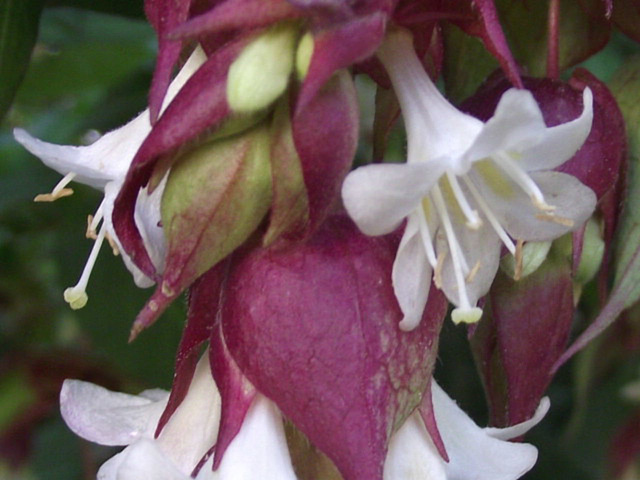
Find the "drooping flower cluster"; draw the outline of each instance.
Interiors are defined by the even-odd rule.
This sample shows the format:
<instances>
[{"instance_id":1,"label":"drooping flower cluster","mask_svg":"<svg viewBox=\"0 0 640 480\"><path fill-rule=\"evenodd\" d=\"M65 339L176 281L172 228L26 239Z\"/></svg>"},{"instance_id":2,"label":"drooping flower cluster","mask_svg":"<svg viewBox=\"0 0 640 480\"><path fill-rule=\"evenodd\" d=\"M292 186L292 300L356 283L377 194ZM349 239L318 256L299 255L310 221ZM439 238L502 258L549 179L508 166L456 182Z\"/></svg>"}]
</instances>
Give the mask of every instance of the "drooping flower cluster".
<instances>
[{"instance_id":1,"label":"drooping flower cluster","mask_svg":"<svg viewBox=\"0 0 640 480\"><path fill-rule=\"evenodd\" d=\"M128 124L85 147L53 146L16 129L15 139L65 177L46 199L53 200L70 193L66 186L72 179L103 190L105 198L87 227L96 242L79 283L64 294L73 309L85 306L87 279L104 238L121 253L137 284L157 288L133 324L131 340L158 319L166 307L188 288L189 312L176 360L172 392L147 391L137 396L116 393L79 381L66 381L61 394L62 417L77 434L96 443L127 447L101 467L99 479L289 479L324 478L319 465L302 465L295 452L320 451L345 480L474 479L517 479L537 461L535 446L512 442L541 420L550 405L542 396L548 372L535 377L535 391L504 429L479 429L432 380L440 331L450 300L453 322L477 323L482 315L481 299L491 288L504 252L514 258L516 281L522 276L526 242L548 242L582 228L601 197L569 170L561 171L588 138L594 119L594 94L586 84L580 88L579 113L549 127L534 94L526 90L489 0L450 2L358 2L231 0L212 2L146 0L144 10L159 36L159 54L150 95L150 108ZM481 38L515 88L503 90L492 113L482 121L455 108L438 90L420 59L427 55L436 75L442 63L441 22L446 20ZM358 102L352 72L367 73L397 96L409 142L406 163L366 165L349 173L358 144ZM199 44L171 83L171 72L188 40ZM492 353L480 328L474 349L483 362ZM573 303L564 295L557 303L565 310ZM514 385L511 365L506 366L509 389ZM560 350L566 341L565 330L557 334ZM485 382L494 375L481 365ZM572 286L568 272L562 286Z\"/></svg>"}]
</instances>

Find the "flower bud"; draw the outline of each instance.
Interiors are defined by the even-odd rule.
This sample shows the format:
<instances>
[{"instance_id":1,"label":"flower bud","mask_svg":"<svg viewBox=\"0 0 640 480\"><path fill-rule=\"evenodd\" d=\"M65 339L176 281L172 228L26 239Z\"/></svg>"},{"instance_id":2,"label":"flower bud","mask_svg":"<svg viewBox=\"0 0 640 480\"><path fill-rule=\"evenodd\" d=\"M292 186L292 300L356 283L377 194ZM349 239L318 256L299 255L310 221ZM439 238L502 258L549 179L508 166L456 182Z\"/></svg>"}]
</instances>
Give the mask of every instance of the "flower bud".
<instances>
[{"instance_id":1,"label":"flower bud","mask_svg":"<svg viewBox=\"0 0 640 480\"><path fill-rule=\"evenodd\" d=\"M285 91L294 65L294 57L298 32L297 28L292 24L282 24L271 28L249 43L231 65L228 76L227 85L227 100L231 110L238 113L255 111L267 107Z\"/></svg>"}]
</instances>

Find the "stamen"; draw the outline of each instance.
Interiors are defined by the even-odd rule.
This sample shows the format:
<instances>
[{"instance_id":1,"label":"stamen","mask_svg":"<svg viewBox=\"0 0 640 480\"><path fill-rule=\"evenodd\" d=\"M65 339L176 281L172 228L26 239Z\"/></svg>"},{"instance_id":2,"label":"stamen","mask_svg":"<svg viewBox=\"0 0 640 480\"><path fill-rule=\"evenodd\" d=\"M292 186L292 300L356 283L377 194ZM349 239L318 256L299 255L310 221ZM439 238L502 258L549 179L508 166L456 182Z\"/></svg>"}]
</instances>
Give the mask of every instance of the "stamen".
<instances>
[{"instance_id":1,"label":"stamen","mask_svg":"<svg viewBox=\"0 0 640 480\"><path fill-rule=\"evenodd\" d=\"M467 220L466 224L469 229L476 230L482 226L482 221L477 211L470 206L457 180L456 176L447 171L446 175L454 195L455 199Z\"/></svg>"},{"instance_id":2,"label":"stamen","mask_svg":"<svg viewBox=\"0 0 640 480\"><path fill-rule=\"evenodd\" d=\"M472 195L499 238L511 254L515 255L516 247L511 239L508 235L491 209L473 183L469 177L465 175L463 178Z\"/></svg>"},{"instance_id":3,"label":"stamen","mask_svg":"<svg viewBox=\"0 0 640 480\"><path fill-rule=\"evenodd\" d=\"M533 203L539 210L546 211L553 211L556 207L546 203L544 196L536 183L531 178L525 170L523 169L507 155L503 153L501 153L491 158L503 169L503 171L511 178L529 195Z\"/></svg>"},{"instance_id":4,"label":"stamen","mask_svg":"<svg viewBox=\"0 0 640 480\"><path fill-rule=\"evenodd\" d=\"M462 263L466 263L452 226L440 188L437 185L433 187L433 197L436 208L444 227L452 257L452 261L454 270L454 274L458 290L460 306L465 310L472 308L467 295L463 269L466 267Z\"/></svg>"},{"instance_id":5,"label":"stamen","mask_svg":"<svg viewBox=\"0 0 640 480\"><path fill-rule=\"evenodd\" d=\"M481 264L480 260L478 260L465 279L466 283L472 283L474 279L480 269L481 265Z\"/></svg>"},{"instance_id":6,"label":"stamen","mask_svg":"<svg viewBox=\"0 0 640 480\"><path fill-rule=\"evenodd\" d=\"M428 224L426 220L426 214L424 211L424 207L422 207L422 212L419 216L419 228L424 248L426 253L427 259L433 268L435 268L437 261L434 247L431 238L431 233Z\"/></svg>"},{"instance_id":7,"label":"stamen","mask_svg":"<svg viewBox=\"0 0 640 480\"><path fill-rule=\"evenodd\" d=\"M515 258L514 280L519 281L522 275L523 269L523 248L524 242L520 239L517 240L516 252L514 256Z\"/></svg>"},{"instance_id":8,"label":"stamen","mask_svg":"<svg viewBox=\"0 0 640 480\"><path fill-rule=\"evenodd\" d=\"M540 220L556 223L563 226L571 228L575 224L573 220L568 218L555 215L553 214L541 213L534 216Z\"/></svg>"},{"instance_id":9,"label":"stamen","mask_svg":"<svg viewBox=\"0 0 640 480\"><path fill-rule=\"evenodd\" d=\"M110 233L105 233L105 237L109 244L112 250L112 255L117 256L120 254L118 245L117 244L113 238L108 234Z\"/></svg>"},{"instance_id":10,"label":"stamen","mask_svg":"<svg viewBox=\"0 0 640 480\"><path fill-rule=\"evenodd\" d=\"M437 259L437 263L434 269L434 284L438 289L442 289L442 271L446 257L448 252L446 250L439 254Z\"/></svg>"},{"instance_id":11,"label":"stamen","mask_svg":"<svg viewBox=\"0 0 640 480\"><path fill-rule=\"evenodd\" d=\"M93 215L88 215L87 221L87 225L86 238L95 239L97 238L96 233L97 228L103 218L103 206L105 202L104 197L96 211Z\"/></svg>"},{"instance_id":12,"label":"stamen","mask_svg":"<svg viewBox=\"0 0 640 480\"><path fill-rule=\"evenodd\" d=\"M70 188L64 188L75 178L76 174L74 172L70 172L55 186L51 193L37 195L34 199L34 202L52 202L60 198L69 196L73 194L73 190Z\"/></svg>"},{"instance_id":13,"label":"stamen","mask_svg":"<svg viewBox=\"0 0 640 480\"><path fill-rule=\"evenodd\" d=\"M83 308L86 304L88 300L86 289L90 276L105 236L106 230L104 224L103 224L98 234L80 278L77 284L73 287L67 288L64 293L64 298L71 308L75 310Z\"/></svg>"}]
</instances>

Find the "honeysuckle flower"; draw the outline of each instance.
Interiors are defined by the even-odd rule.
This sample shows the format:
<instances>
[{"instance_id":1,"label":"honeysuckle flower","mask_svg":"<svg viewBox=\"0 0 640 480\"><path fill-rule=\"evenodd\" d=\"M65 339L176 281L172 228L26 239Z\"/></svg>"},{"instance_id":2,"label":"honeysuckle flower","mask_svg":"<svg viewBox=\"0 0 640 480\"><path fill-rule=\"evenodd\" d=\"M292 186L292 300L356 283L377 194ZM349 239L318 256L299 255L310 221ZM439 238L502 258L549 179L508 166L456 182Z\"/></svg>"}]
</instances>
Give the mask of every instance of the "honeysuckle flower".
<instances>
[{"instance_id":1,"label":"honeysuckle flower","mask_svg":"<svg viewBox=\"0 0 640 480\"><path fill-rule=\"evenodd\" d=\"M424 425L422 418L418 412L413 413L391 439L385 466L384 480L397 480L425 479L434 480L514 480L519 478L532 468L537 459L537 449L530 444L513 443L506 440L521 436L538 423L548 411L550 404L548 398L544 397L534 415L527 421L503 429L478 427L435 382L432 382L432 392L433 410L440 434L448 456L448 461L444 461Z\"/></svg>"},{"instance_id":2,"label":"honeysuckle flower","mask_svg":"<svg viewBox=\"0 0 640 480\"><path fill-rule=\"evenodd\" d=\"M580 226L593 211L596 199L592 191L570 175L550 170L565 162L577 151L589 133L592 119L592 96L589 88L583 91L583 111L577 119L547 129L539 108L529 91L512 89L503 94L493 117L485 123L456 109L442 96L424 70L414 51L410 35L401 29L389 33L378 52L378 56L387 70L401 105L408 138L408 158L406 164L381 164L362 167L350 173L343 184L343 198L347 211L362 231L369 235L381 235L394 230L406 219L406 226L393 268L394 289L404 317L400 325L404 329L415 328L420 319L428 294L432 273L435 283L456 307L451 314L454 322L476 322L482 314L477 302L488 290L498 268L501 244L519 260L523 241L548 241Z\"/></svg>"},{"instance_id":3,"label":"honeysuckle flower","mask_svg":"<svg viewBox=\"0 0 640 480\"><path fill-rule=\"evenodd\" d=\"M52 201L74 193L66 186L74 180L104 192L104 197L96 212L88 217L87 237L96 239L78 284L64 291L64 297L73 309L83 308L88 299L86 290L90 275L103 242L107 238L115 254L121 252L124 263L133 275L135 283L141 287L149 287L154 281L140 271L123 248L113 226L112 217L114 202L123 183L130 164L151 128L148 108L125 125L104 135L89 146L65 146L48 143L33 137L21 129L14 129L14 138L46 165L64 176L50 194L38 195L35 201ZM145 190L141 191L136 205L135 220L144 242L145 247L158 270L163 270L165 243L160 221L160 202L163 188L159 188L150 195ZM165 102L166 106L205 59L203 50L197 48L171 84Z\"/></svg>"},{"instance_id":4,"label":"honeysuckle flower","mask_svg":"<svg viewBox=\"0 0 640 480\"><path fill-rule=\"evenodd\" d=\"M273 403L261 395L256 396L246 415L242 427L228 447L218 469L212 471L210 455L217 436L220 417L220 396L211 375L208 356L204 355L198 365L186 396L157 437L153 437L161 415L167 404L168 392L161 390L146 391L137 396L113 392L92 384L75 380L65 380L60 396L61 412L68 426L78 435L90 441L104 445L127 446L124 450L103 464L98 473L99 480L137 480L143 478L174 480L188 480L193 476L201 480L249 480L254 479L295 480L286 443L281 417Z\"/></svg>"}]
</instances>

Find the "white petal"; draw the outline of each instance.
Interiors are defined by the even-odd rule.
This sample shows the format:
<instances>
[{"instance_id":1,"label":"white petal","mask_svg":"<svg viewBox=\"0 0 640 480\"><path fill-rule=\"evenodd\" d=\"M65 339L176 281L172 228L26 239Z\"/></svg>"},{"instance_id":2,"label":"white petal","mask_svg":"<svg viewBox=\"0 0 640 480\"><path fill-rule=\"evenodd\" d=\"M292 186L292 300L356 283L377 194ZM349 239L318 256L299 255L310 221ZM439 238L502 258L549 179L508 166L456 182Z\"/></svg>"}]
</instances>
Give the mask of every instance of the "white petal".
<instances>
[{"instance_id":1,"label":"white petal","mask_svg":"<svg viewBox=\"0 0 640 480\"><path fill-rule=\"evenodd\" d=\"M589 88L585 88L583 92L583 111L579 117L569 122L546 129L543 137L539 144L520 151L521 155L520 164L525 170L530 171L553 169L571 158L583 144L588 136L591 129L593 117L593 97Z\"/></svg>"},{"instance_id":2,"label":"white petal","mask_svg":"<svg viewBox=\"0 0 640 480\"><path fill-rule=\"evenodd\" d=\"M437 162L404 164L380 164L361 167L348 174L343 184L342 193L343 200L346 210L362 232L368 235L381 235L393 231L409 213L420 205L421 198L425 196L443 172L447 162Z\"/></svg>"},{"instance_id":3,"label":"white petal","mask_svg":"<svg viewBox=\"0 0 640 480\"><path fill-rule=\"evenodd\" d=\"M183 401L164 428L157 441L157 445L179 470L186 474L190 474L202 458L216 442L220 417L220 396L210 372L208 355L204 353L199 362L187 394Z\"/></svg>"},{"instance_id":4,"label":"white petal","mask_svg":"<svg viewBox=\"0 0 640 480\"><path fill-rule=\"evenodd\" d=\"M231 443L225 453L219 468L210 478L214 480L296 480L291 461L280 414L273 403L262 395L258 395L249 410L240 431Z\"/></svg>"},{"instance_id":5,"label":"white petal","mask_svg":"<svg viewBox=\"0 0 640 480\"><path fill-rule=\"evenodd\" d=\"M151 438L161 414L166 404L168 393L162 401L152 401L147 398L110 391L102 387L86 382L75 380L65 380L61 389L60 398L61 411L63 418L72 431L83 438L96 443L113 446L127 445L140 438L145 437Z\"/></svg>"},{"instance_id":6,"label":"white petal","mask_svg":"<svg viewBox=\"0 0 640 480\"><path fill-rule=\"evenodd\" d=\"M471 307L475 307L479 299L487 293L494 279L499 266L501 243L499 238L487 220L483 217L483 225L476 230L470 229L464 223L453 222L453 228L469 269L476 272L465 274L465 289ZM444 232L437 234L437 251L439 256L443 250L447 252L443 264L441 277L442 281L442 289L449 300L457 306L461 305L459 297L459 290L454 271L453 258L448 245L445 241Z\"/></svg>"},{"instance_id":7,"label":"white petal","mask_svg":"<svg viewBox=\"0 0 640 480\"><path fill-rule=\"evenodd\" d=\"M139 147L151 129L148 110L145 110L132 120L123 126L104 135L92 144L88 146L64 146L45 142L33 137L21 129L14 129L14 138L34 155L40 158L44 164L64 175L72 172L76 173L75 181L86 184L98 189L103 189L107 183L118 179L123 180L126 173ZM207 58L204 52L198 47L172 82L165 99L164 108L170 102L187 80Z\"/></svg>"},{"instance_id":8,"label":"white petal","mask_svg":"<svg viewBox=\"0 0 640 480\"><path fill-rule=\"evenodd\" d=\"M530 92L525 90L511 89L504 93L500 100L493 117L489 119L469 150L465 155L469 162L483 159L502 151L520 151L539 144L545 133L546 127L540 110L535 100Z\"/></svg>"},{"instance_id":9,"label":"white petal","mask_svg":"<svg viewBox=\"0 0 640 480\"><path fill-rule=\"evenodd\" d=\"M428 262L418 224L419 221L417 217L421 213L415 213L410 216L393 264L392 277L394 292L404 316L399 326L404 330L411 330L419 324L427 301L430 288L432 268Z\"/></svg>"},{"instance_id":10,"label":"white petal","mask_svg":"<svg viewBox=\"0 0 640 480\"><path fill-rule=\"evenodd\" d=\"M552 171L530 173L530 177L537 184L545 198L547 204L557 207L551 212L545 213L535 206L527 195L518 187L509 180L511 184L511 194L506 197L499 195L485 185L480 185L484 197L496 215L507 232L514 238L531 241L543 241L552 240L564 234L577 228L589 218L595 207L597 199L593 191L571 175Z\"/></svg>"},{"instance_id":11,"label":"white petal","mask_svg":"<svg viewBox=\"0 0 640 480\"><path fill-rule=\"evenodd\" d=\"M537 449L530 444L512 443L497 439L489 435L474 423L436 383L432 381L432 389L434 412L437 423L450 460L445 466L447 480L515 480L532 468L537 458Z\"/></svg>"},{"instance_id":12,"label":"white petal","mask_svg":"<svg viewBox=\"0 0 640 480\"><path fill-rule=\"evenodd\" d=\"M383 480L451 480L446 475L444 461L440 456L418 412L414 412L405 422L401 428L392 436L384 466Z\"/></svg>"},{"instance_id":13,"label":"white petal","mask_svg":"<svg viewBox=\"0 0 640 480\"><path fill-rule=\"evenodd\" d=\"M543 397L540 402L540 403L533 416L528 420L512 426L504 428L496 428L488 427L484 429L485 433L497 439L504 440L509 440L523 435L540 422L544 418L550 407L550 401L548 397Z\"/></svg>"},{"instance_id":14,"label":"white petal","mask_svg":"<svg viewBox=\"0 0 640 480\"><path fill-rule=\"evenodd\" d=\"M74 180L101 190L108 182L124 177L133 158L140 145L150 130L148 112L145 111L125 125L104 135L91 145L87 146L65 146L48 143L35 138L22 129L14 129L14 138L34 155L40 158L43 163L63 175L73 172L77 174Z\"/></svg>"},{"instance_id":15,"label":"white petal","mask_svg":"<svg viewBox=\"0 0 640 480\"><path fill-rule=\"evenodd\" d=\"M105 463L100 469L97 476L97 480L141 480L145 479L162 480L189 480L190 476L179 471L166 456L163 452L159 450L153 441L146 439L142 439L137 441L128 447L122 452Z\"/></svg>"}]
</instances>

